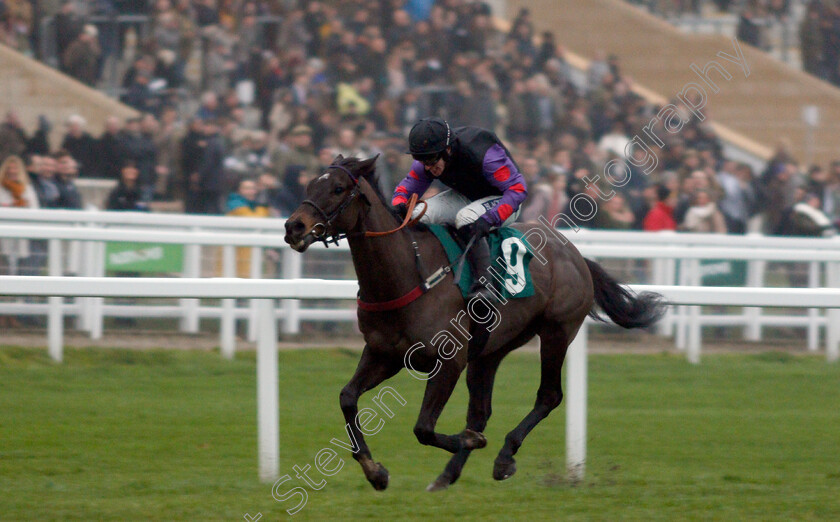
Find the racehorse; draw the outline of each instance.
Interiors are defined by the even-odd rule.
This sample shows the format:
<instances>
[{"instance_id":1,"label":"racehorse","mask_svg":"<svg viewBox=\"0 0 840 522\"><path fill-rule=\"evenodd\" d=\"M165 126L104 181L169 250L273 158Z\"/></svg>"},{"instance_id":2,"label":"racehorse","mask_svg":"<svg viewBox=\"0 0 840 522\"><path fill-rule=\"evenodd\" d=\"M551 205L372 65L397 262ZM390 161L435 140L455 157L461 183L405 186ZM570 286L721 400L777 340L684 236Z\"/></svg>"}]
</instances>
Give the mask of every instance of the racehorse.
<instances>
[{"instance_id":1,"label":"racehorse","mask_svg":"<svg viewBox=\"0 0 840 522\"><path fill-rule=\"evenodd\" d=\"M428 289L426 267L446 267L450 264L440 242L424 225L410 226L411 211L403 220L390 206L377 188L374 165L378 156L364 160L338 156L325 172L306 186L306 199L287 219L285 241L298 252L303 252L314 242L347 237L360 288L358 322L366 343L354 375L340 393L340 406L347 423L348 434L357 444L354 455L374 489L385 490L390 475L383 465L374 461L356 419L358 398L407 366L411 374L429 373L424 396L414 433L421 444L439 447L453 454L441 475L426 488L431 491L445 488L457 480L471 451L487 445L482 433L491 414L491 396L496 372L504 356L536 336L540 336L541 378L534 407L507 436L494 464L493 479L506 480L516 472L514 457L529 432L562 402L561 369L568 348L588 314L600 319L595 304L615 323L625 328L648 327L664 313L662 297L652 293L633 294L621 286L596 263L581 256L577 249L555 230L538 223L517 224L534 256L530 263L534 295L494 304L467 302L455 284L440 284ZM460 434L446 435L434 431L435 425L465 367L469 397L466 427ZM470 340L470 321L489 321L488 316L494 316L494 327L481 351L465 350L451 330ZM452 283L452 273L444 272L446 281Z\"/></svg>"}]
</instances>

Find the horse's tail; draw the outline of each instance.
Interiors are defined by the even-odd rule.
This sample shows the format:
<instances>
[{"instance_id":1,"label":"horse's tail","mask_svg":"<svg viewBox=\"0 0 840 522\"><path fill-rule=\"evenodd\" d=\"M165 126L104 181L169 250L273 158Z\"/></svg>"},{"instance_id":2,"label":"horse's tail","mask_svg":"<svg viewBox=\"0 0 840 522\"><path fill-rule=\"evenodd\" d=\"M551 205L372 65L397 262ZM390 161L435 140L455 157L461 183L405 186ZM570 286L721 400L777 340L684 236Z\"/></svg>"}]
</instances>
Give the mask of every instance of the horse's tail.
<instances>
[{"instance_id":1,"label":"horse's tail","mask_svg":"<svg viewBox=\"0 0 840 522\"><path fill-rule=\"evenodd\" d=\"M660 293L644 292L637 296L622 286L598 264L585 258L593 280L595 302L613 322L626 329L646 327L654 323L662 317L668 307ZM594 307L589 315L598 320L607 322Z\"/></svg>"}]
</instances>

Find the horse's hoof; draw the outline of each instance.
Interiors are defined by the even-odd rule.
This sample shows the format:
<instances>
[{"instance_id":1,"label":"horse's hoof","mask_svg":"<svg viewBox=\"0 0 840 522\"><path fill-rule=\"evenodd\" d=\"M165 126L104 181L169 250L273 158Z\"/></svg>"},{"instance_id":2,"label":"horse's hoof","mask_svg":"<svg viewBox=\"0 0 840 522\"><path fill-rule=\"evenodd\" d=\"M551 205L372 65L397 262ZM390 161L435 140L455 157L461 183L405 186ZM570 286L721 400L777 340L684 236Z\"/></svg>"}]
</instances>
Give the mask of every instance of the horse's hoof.
<instances>
[{"instance_id":1,"label":"horse's hoof","mask_svg":"<svg viewBox=\"0 0 840 522\"><path fill-rule=\"evenodd\" d=\"M389 474L386 468L380 463L376 463L377 468L373 477L367 478L376 491L382 491L386 489L388 485L389 481Z\"/></svg>"},{"instance_id":2,"label":"horse's hoof","mask_svg":"<svg viewBox=\"0 0 840 522\"><path fill-rule=\"evenodd\" d=\"M447 477L441 474L436 480L428 485L426 489L427 492L432 492L441 491L447 489L451 483L451 480Z\"/></svg>"},{"instance_id":3,"label":"horse's hoof","mask_svg":"<svg viewBox=\"0 0 840 522\"><path fill-rule=\"evenodd\" d=\"M484 448L487 444L486 437L481 433L469 429L465 429L462 436L462 443L464 448L470 450L479 449Z\"/></svg>"},{"instance_id":4,"label":"horse's hoof","mask_svg":"<svg viewBox=\"0 0 840 522\"><path fill-rule=\"evenodd\" d=\"M516 470L515 461L512 459L499 459L497 458L494 463L493 478L500 481L508 479L515 474Z\"/></svg>"}]
</instances>

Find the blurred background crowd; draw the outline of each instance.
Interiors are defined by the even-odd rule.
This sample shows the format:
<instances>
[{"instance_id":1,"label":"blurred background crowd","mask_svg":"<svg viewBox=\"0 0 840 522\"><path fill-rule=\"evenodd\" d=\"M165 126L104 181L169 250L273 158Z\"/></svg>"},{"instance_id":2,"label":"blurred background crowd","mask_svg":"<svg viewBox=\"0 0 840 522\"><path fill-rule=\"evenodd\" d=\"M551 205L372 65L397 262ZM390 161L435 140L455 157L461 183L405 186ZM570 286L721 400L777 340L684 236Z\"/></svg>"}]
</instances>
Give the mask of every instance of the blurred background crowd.
<instances>
[{"instance_id":1,"label":"blurred background crowd","mask_svg":"<svg viewBox=\"0 0 840 522\"><path fill-rule=\"evenodd\" d=\"M389 195L410 166L404 137L417 119L436 114L457 125L475 125L494 130L507 143L530 186L521 219L555 219L562 212L574 224L593 228L741 233L750 230L789 235L831 234L840 222L840 162L802 168L783 139L763 170L727 158L708 118L702 122L677 99L672 100L685 124L680 133L656 132L665 139L656 170L647 174L628 162L629 176L624 186L588 184L612 160L625 161L625 146L660 110L636 94L616 55L596 55L584 77L575 77L553 33L535 34L529 10L521 10L506 28L495 22L488 4L458 0L341 0L329 1L263 0L97 0L92 2L0 0L0 40L35 55L41 47L41 28L49 28L61 70L92 86L100 85L113 70L120 73L119 97L140 115L126 120L110 117L102 134L92 135L82 114L58 123L45 114L36 131L27 133L11 110L0 125L0 187L6 206L80 209L84 204L73 185L77 176L119 180L105 206L112 210L143 210L164 201L187 213L285 216L301 202L306 183L338 155L368 157L379 153L378 171L381 190ZM814 45L837 50L838 10L829 2L812 2L808 18L824 29ZM599 201L598 211L586 221L575 216L569 201L582 192ZM782 2L718 2L721 8L765 9L783 16L786 3ZM838 59L821 51L817 73L833 78ZM117 15L136 14L139 25L99 23ZM47 137L53 125L63 125L63 141L51 144ZM51 24L41 24L34 13L51 14ZM615 192L609 200L595 196Z\"/></svg>"},{"instance_id":2,"label":"blurred background crowd","mask_svg":"<svg viewBox=\"0 0 840 522\"><path fill-rule=\"evenodd\" d=\"M840 3L832 0L628 0L632 3L646 7L653 13L676 21L683 17L698 17L705 18L704 22L721 24L720 15L730 15L736 18L736 35L739 41L767 51L777 50L785 62L798 64L803 70L835 85L840 85ZM798 47L798 60L787 59L787 48Z\"/></svg>"}]
</instances>

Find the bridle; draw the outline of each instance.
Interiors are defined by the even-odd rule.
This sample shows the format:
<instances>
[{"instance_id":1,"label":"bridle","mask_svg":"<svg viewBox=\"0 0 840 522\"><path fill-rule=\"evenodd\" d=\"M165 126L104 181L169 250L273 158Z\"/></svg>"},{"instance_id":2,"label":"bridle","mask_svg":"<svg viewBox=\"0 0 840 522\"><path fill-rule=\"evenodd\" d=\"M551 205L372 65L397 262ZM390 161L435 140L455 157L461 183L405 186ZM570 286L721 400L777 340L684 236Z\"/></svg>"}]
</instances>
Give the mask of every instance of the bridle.
<instances>
[{"instance_id":1,"label":"bridle","mask_svg":"<svg viewBox=\"0 0 840 522\"><path fill-rule=\"evenodd\" d=\"M365 195L360 191L358 179L350 170L343 166L338 164L331 164L326 170L333 169L337 169L346 173L351 179L354 185L348 197L337 206L332 212L328 214L316 203L309 199L302 201L301 205L308 205L314 208L323 219L323 222L316 223L309 232L315 237L316 241L322 241L327 249L331 240L337 246L339 240L347 237L347 234L335 234L329 235L328 232L332 227L333 223L356 198L361 196L368 208L372 205Z\"/></svg>"},{"instance_id":2,"label":"bridle","mask_svg":"<svg viewBox=\"0 0 840 522\"><path fill-rule=\"evenodd\" d=\"M342 171L348 175L353 182L353 188L347 198L343 201L329 214L316 203L309 199L302 201L301 205L308 205L314 208L323 220L323 222L316 223L310 231L316 241L321 241L328 249L330 241L337 246L339 240L351 236L362 235L366 237L380 237L389 235L409 226L416 224L425 213L428 207L426 202L422 201L424 208L417 217L411 217L418 200L417 193L411 196L403 223L395 229L381 232L367 231L361 234L357 233L328 233L333 225L333 221L339 217L359 195L370 210L371 204L366 195L361 192L358 177L341 164L331 164L326 170L334 168Z\"/></svg>"},{"instance_id":3,"label":"bridle","mask_svg":"<svg viewBox=\"0 0 840 522\"><path fill-rule=\"evenodd\" d=\"M406 213L403 221L399 227L386 231L366 231L359 233L337 233L329 234L332 224L357 197L361 196L370 211L371 204L368 198L361 192L358 178L348 169L342 165L332 163L327 169L334 168L345 172L353 182L354 186L349 196L343 201L330 213L325 212L318 204L309 199L304 200L301 205L305 204L314 208L324 221L314 225L309 233L313 235L316 241L322 241L328 249L330 241L337 245L339 240L350 236L381 237L392 234L408 226L416 224L425 213L428 208L428 204L422 200L424 207L419 213L417 217L411 217L418 202L418 194L412 194L408 202ZM417 241L411 236L411 242L414 252L414 259L417 272L421 279L421 283L407 293L396 299L382 302L366 302L361 299L361 288L357 297L358 306L364 310L374 312L383 312L402 308L420 297L444 280L451 271L451 265L442 267L423 280L422 275L425 271L420 260L420 251ZM408 233L412 235L409 228Z\"/></svg>"}]
</instances>

